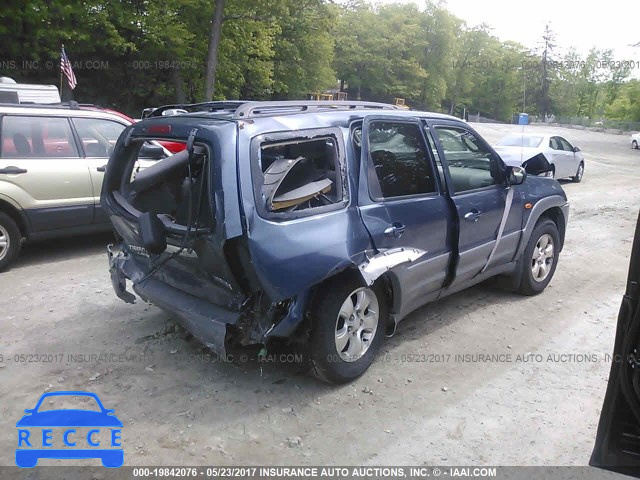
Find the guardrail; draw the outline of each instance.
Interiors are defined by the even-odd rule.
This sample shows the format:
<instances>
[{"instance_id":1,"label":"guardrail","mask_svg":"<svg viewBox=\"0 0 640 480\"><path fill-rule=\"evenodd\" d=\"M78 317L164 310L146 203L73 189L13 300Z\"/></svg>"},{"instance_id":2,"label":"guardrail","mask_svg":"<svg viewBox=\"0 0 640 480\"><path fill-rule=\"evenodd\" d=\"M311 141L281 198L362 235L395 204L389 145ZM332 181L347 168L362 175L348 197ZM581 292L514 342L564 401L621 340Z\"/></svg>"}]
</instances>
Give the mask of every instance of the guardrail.
<instances>
[{"instance_id":1,"label":"guardrail","mask_svg":"<svg viewBox=\"0 0 640 480\"><path fill-rule=\"evenodd\" d=\"M592 131L601 131L611 133L621 133L621 134L640 131L640 122L625 121L605 119L598 120L578 117L559 117L549 124L588 129Z\"/></svg>"}]
</instances>

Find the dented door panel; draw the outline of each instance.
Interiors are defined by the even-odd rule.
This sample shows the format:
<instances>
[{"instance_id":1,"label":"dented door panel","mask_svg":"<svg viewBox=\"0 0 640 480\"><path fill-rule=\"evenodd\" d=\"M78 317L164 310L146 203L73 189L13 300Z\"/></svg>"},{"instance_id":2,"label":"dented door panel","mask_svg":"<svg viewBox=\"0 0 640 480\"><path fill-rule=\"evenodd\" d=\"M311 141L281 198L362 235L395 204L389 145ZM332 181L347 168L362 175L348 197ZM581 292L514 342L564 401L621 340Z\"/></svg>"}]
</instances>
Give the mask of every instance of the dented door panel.
<instances>
[{"instance_id":1,"label":"dented door panel","mask_svg":"<svg viewBox=\"0 0 640 480\"><path fill-rule=\"evenodd\" d=\"M246 234L253 268L262 287L270 299L275 302L301 295L315 285L354 264L353 258L372 248L370 238L360 219L353 195L353 181L347 173L348 169L344 139L345 131L339 128L327 128L292 131L281 134L276 133L257 136L252 135L251 125L247 124L240 131L238 158L251 160L238 162ZM264 173L260 167L260 149L265 145L293 144L330 138L337 151L338 167L330 173L333 187L339 192L339 199L334 198L335 202L313 208L302 208L294 210L269 210L269 198L273 192L263 195Z\"/></svg>"},{"instance_id":2,"label":"dented door panel","mask_svg":"<svg viewBox=\"0 0 640 480\"><path fill-rule=\"evenodd\" d=\"M428 295L437 294L448 278L453 244L453 209L439 182L436 167L428 152L419 122L404 118L383 117L383 121L406 126L420 136L414 150L422 149L427 170L431 172L435 191L431 193L417 194L387 198L374 198L382 195L377 174L370 155L373 148L369 140L370 130L369 126L381 118L372 115L365 118L362 137L362 151L360 160L359 201L362 219L373 240L376 249L381 250L404 248L408 250L415 249L424 253L411 261L399 263L390 269L393 281L397 286L394 290L394 303L391 311L397 313L400 317L428 301ZM400 162L404 161L397 152L392 158Z\"/></svg>"}]
</instances>

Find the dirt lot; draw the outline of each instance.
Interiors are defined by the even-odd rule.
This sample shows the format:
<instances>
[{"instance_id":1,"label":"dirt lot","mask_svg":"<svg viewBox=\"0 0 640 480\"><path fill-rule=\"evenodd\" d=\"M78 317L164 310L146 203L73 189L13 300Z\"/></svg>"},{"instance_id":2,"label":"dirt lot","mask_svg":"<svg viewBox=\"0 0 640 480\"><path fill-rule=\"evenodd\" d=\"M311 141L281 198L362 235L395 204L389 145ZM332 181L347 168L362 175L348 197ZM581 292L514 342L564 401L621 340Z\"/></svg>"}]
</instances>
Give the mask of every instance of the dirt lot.
<instances>
[{"instance_id":1,"label":"dirt lot","mask_svg":"<svg viewBox=\"0 0 640 480\"><path fill-rule=\"evenodd\" d=\"M482 285L415 312L384 345L378 361L360 380L341 387L327 386L302 373L298 365L239 359L234 363L220 363L157 308L139 301L134 307L119 301L111 290L104 247L110 237L105 235L27 246L14 269L0 275L0 433L0 465L14 465L15 423L45 390L86 390L96 392L123 422L124 465L267 464L408 464L585 465L590 455L608 375L617 311L625 280L634 224L640 205L640 152L628 148L628 137L559 128L569 140L581 147L587 158L585 178L582 184L563 183L572 205L565 248L551 286L540 296L524 298ZM478 128L491 142L519 127L478 124ZM498 360L481 362L480 354L503 354ZM54 459L39 464L58 464ZM100 464L95 459L82 464Z\"/></svg>"}]
</instances>

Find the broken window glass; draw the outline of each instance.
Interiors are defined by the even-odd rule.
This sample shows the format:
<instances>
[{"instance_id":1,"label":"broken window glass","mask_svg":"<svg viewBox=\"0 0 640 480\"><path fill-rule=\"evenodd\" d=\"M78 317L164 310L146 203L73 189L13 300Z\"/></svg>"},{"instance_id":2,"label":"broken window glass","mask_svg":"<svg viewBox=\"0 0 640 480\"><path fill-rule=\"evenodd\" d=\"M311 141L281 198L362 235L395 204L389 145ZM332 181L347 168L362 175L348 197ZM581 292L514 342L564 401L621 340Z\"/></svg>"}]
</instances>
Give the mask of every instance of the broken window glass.
<instances>
[{"instance_id":1,"label":"broken window glass","mask_svg":"<svg viewBox=\"0 0 640 480\"><path fill-rule=\"evenodd\" d=\"M263 145L260 150L260 162L264 180L262 188L262 194L267 210L274 212L286 212L334 204L342 201L342 195L339 172L338 153L335 138L323 137L306 140L288 141Z\"/></svg>"}]
</instances>

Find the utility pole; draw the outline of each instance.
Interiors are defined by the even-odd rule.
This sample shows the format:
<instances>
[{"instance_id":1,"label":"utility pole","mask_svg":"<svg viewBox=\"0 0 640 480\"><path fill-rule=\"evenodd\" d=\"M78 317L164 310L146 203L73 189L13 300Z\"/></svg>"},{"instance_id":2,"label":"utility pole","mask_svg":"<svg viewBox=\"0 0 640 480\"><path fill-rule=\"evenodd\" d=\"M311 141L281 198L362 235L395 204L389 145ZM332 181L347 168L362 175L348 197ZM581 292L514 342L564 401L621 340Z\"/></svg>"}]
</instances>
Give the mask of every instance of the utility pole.
<instances>
[{"instance_id":1,"label":"utility pole","mask_svg":"<svg viewBox=\"0 0 640 480\"><path fill-rule=\"evenodd\" d=\"M521 113L526 113L526 79L525 70L523 67L523 105Z\"/></svg>"}]
</instances>

